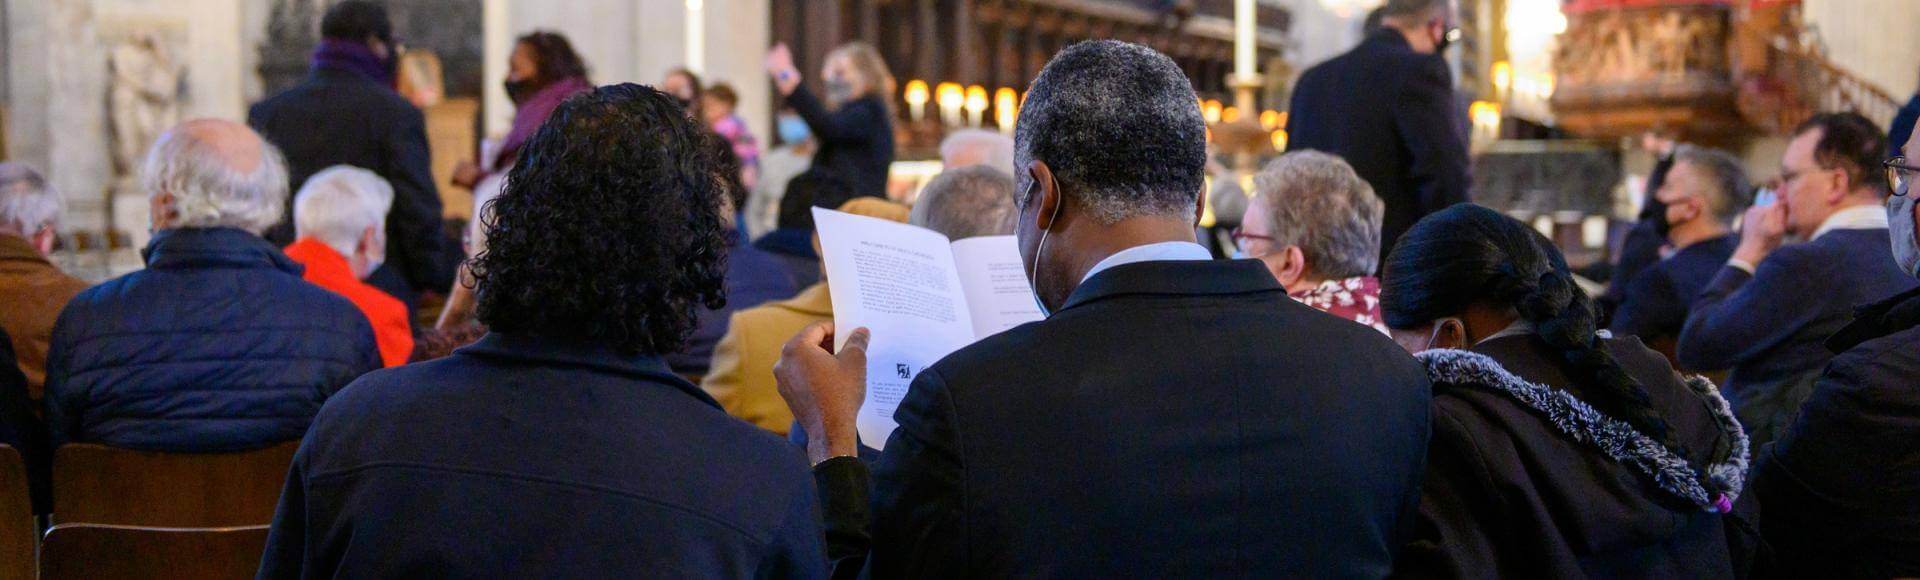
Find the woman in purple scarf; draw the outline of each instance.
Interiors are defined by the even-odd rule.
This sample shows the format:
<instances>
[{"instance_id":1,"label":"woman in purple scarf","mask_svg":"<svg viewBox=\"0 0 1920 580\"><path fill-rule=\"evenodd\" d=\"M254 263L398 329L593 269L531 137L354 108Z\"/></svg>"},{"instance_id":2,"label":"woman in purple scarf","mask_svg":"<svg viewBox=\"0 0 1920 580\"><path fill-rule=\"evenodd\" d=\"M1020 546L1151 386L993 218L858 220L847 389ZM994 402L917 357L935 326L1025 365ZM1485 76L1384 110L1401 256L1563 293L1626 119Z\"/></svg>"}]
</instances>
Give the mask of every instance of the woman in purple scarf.
<instances>
[{"instance_id":1,"label":"woman in purple scarf","mask_svg":"<svg viewBox=\"0 0 1920 580\"><path fill-rule=\"evenodd\" d=\"M558 106L570 95L594 88L587 77L587 67L564 36L550 31L535 31L519 38L510 56L505 90L516 106L511 131L482 162L464 161L454 169L453 185L474 190L474 215L468 227L467 256L475 255L485 247L483 220L486 205L501 189L502 181L521 149ZM475 303L464 266L436 328L443 331L459 327L470 320Z\"/></svg>"}]
</instances>

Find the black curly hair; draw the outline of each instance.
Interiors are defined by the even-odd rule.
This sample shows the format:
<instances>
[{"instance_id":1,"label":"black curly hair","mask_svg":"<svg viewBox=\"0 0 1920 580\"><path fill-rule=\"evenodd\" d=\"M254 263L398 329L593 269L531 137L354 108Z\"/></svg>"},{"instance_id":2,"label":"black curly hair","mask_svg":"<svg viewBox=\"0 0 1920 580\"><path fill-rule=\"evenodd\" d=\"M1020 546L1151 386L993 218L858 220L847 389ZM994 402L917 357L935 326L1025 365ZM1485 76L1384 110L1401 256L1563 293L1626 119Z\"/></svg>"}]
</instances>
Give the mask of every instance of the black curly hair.
<instances>
[{"instance_id":1,"label":"black curly hair","mask_svg":"<svg viewBox=\"0 0 1920 580\"><path fill-rule=\"evenodd\" d=\"M696 307L719 308L725 304L723 284L726 245L720 210L722 190L705 128L684 113L673 97L635 83L601 87L572 97L559 106L525 146L490 214L487 249L472 260L479 320L496 331L605 343L623 352L657 354L679 351L696 322Z\"/></svg>"},{"instance_id":2,"label":"black curly hair","mask_svg":"<svg viewBox=\"0 0 1920 580\"><path fill-rule=\"evenodd\" d=\"M1633 428L1683 456L1688 452L1672 438L1667 421L1652 404L1650 395L1639 381L1625 371L1597 336L1597 308L1574 281L1562 254L1543 236L1525 224L1486 207L1462 203L1424 217L1405 234L1388 257L1383 269L1381 305L1386 324L1395 329L1413 328L1462 311L1476 301L1513 308L1549 346L1558 351L1568 375L1590 387L1577 396L1601 412L1629 423ZM1724 461L1732 448L1717 448L1714 462Z\"/></svg>"}]
</instances>

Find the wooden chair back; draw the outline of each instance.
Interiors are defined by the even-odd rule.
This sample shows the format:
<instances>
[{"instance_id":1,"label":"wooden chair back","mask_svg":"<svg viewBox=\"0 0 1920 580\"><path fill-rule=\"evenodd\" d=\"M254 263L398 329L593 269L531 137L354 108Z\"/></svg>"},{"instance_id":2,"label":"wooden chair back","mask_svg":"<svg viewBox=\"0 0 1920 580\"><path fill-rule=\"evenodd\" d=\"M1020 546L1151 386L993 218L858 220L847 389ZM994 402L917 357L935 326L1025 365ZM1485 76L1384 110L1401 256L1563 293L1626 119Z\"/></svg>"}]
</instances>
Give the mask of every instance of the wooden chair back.
<instances>
[{"instance_id":1,"label":"wooden chair back","mask_svg":"<svg viewBox=\"0 0 1920 580\"><path fill-rule=\"evenodd\" d=\"M260 450L230 453L189 454L137 451L92 444L65 444L56 451L53 467L53 518L56 523L82 523L185 528L226 527L270 524L298 442L290 442Z\"/></svg>"},{"instance_id":2,"label":"wooden chair back","mask_svg":"<svg viewBox=\"0 0 1920 580\"><path fill-rule=\"evenodd\" d=\"M35 569L34 563L36 527L31 507L29 483L23 456L11 446L0 444L0 580L33 580Z\"/></svg>"},{"instance_id":3,"label":"wooden chair back","mask_svg":"<svg viewBox=\"0 0 1920 580\"><path fill-rule=\"evenodd\" d=\"M254 578L267 542L268 526L209 528L166 528L88 524L62 524L53 527L45 537L41 550L40 579L45 580L86 579L99 580L179 578L216 580Z\"/></svg>"}]
</instances>

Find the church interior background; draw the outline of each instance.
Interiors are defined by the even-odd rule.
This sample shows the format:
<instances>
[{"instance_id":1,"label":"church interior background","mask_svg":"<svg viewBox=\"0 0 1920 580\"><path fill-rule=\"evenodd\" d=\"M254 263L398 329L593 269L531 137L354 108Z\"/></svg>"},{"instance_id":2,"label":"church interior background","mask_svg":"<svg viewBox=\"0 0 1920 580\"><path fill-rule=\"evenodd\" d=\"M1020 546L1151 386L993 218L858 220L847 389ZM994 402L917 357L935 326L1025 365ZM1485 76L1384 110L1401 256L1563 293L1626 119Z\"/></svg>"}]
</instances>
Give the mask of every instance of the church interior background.
<instances>
[{"instance_id":1,"label":"church interior background","mask_svg":"<svg viewBox=\"0 0 1920 580\"><path fill-rule=\"evenodd\" d=\"M425 110L446 217L456 223L472 215L470 193L447 184L453 165L507 131L512 110L499 84L514 37L539 28L564 33L587 60L594 83L656 82L675 66L736 87L751 132L771 144L774 107L760 60L773 41L789 43L803 70L813 71L829 48L852 39L877 45L898 78L900 153L893 195L910 199L919 180L938 170L936 146L946 132L969 125L1010 131L1019 91L1054 51L1078 39L1115 38L1148 44L1175 58L1191 76L1228 171L1214 179L1244 179L1246 169L1286 148L1286 91L1299 72L1360 42L1363 16L1382 0L388 0L405 46L403 93ZM1905 29L1920 20L1920 0L1459 0L1464 46L1451 52L1463 122L1471 125L1476 200L1535 222L1580 262L1604 259L1610 232L1633 215L1651 158L1632 144L1642 132L1655 131L1740 152L1757 178L1774 174L1786 130L1815 110L1856 110L1884 125L1920 81L1920 37ZM138 250L146 241L147 203L129 177L141 153L160 130L185 117L244 119L248 105L302 77L327 0L0 0L0 157L41 168L68 200L58 255L71 272L96 280L139 267Z\"/></svg>"}]
</instances>

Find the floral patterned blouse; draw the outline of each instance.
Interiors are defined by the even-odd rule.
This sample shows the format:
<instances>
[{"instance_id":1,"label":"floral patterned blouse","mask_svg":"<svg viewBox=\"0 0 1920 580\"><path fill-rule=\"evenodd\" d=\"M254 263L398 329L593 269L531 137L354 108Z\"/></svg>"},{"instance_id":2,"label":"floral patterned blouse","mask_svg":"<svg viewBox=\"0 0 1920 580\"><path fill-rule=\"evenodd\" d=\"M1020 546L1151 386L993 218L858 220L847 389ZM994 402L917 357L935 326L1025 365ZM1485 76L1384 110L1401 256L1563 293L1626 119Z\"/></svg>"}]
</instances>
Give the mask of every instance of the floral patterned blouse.
<instances>
[{"instance_id":1,"label":"floral patterned blouse","mask_svg":"<svg viewBox=\"0 0 1920 580\"><path fill-rule=\"evenodd\" d=\"M1380 308L1380 287L1378 279L1370 276L1361 276L1335 280L1328 280L1311 289L1291 294L1297 301L1337 316L1367 325L1385 334L1390 334L1382 319Z\"/></svg>"}]
</instances>

